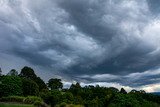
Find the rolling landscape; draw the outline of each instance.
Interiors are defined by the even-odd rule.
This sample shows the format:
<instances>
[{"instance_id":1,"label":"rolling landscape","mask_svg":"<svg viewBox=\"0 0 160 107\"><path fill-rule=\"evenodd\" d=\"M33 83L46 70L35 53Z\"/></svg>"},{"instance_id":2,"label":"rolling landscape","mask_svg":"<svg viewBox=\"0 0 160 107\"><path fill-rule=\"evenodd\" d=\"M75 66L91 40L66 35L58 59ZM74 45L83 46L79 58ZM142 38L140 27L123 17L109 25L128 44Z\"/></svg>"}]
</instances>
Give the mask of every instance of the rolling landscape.
<instances>
[{"instance_id":1,"label":"rolling landscape","mask_svg":"<svg viewBox=\"0 0 160 107\"><path fill-rule=\"evenodd\" d=\"M21 70L20 74L14 69L13 69L6 75L1 75L0 78L0 107L159 107L160 105L160 97L158 94L154 93L147 93L143 90L132 90L128 92L123 88L120 90L114 87L102 87L98 85L95 86L91 85L81 87L80 83L70 84L72 85L68 88L63 88L63 84L61 79L55 78L50 78L46 84L41 78L37 76L32 68L26 66Z\"/></svg>"}]
</instances>

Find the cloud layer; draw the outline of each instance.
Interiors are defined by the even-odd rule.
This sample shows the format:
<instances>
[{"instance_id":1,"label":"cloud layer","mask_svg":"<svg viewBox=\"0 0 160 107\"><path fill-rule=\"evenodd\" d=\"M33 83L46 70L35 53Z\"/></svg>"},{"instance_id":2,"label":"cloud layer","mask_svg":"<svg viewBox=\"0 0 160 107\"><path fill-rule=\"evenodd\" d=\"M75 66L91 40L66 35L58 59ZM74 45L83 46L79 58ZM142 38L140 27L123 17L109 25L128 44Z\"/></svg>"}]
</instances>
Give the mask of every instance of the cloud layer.
<instances>
[{"instance_id":1,"label":"cloud layer","mask_svg":"<svg viewBox=\"0 0 160 107\"><path fill-rule=\"evenodd\" d=\"M34 2L30 0L0 0L0 65L6 72L8 69L6 65L17 69L25 65L33 66L37 71L40 70L39 74L46 79L54 75L64 77L65 81L80 81L86 83L93 83L97 82L102 83L119 84L123 86L136 87L142 87L146 85L155 84L159 84L160 74L159 70L160 58L160 20L158 0L123 0L119 1L115 0L72 0L68 1L64 0L35 0Z\"/></svg>"}]
</instances>

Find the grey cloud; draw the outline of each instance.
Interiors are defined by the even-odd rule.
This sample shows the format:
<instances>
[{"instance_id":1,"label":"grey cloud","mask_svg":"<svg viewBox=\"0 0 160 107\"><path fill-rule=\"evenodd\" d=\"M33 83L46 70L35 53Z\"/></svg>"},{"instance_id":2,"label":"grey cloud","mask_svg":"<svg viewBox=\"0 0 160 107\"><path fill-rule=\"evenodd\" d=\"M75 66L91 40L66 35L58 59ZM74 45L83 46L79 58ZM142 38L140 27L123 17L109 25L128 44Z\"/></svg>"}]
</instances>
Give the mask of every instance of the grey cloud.
<instances>
[{"instance_id":1,"label":"grey cloud","mask_svg":"<svg viewBox=\"0 0 160 107\"><path fill-rule=\"evenodd\" d=\"M72 0L68 1L64 0L40 0L42 1L36 0L35 2L28 0L15 0L13 1L9 1L3 4L0 8L0 54L7 54L13 57L18 57L26 61L24 64L28 63L34 66L42 67L53 72L53 74L59 75L71 80L97 82L114 82L133 87L159 82L159 76L154 75L142 76L140 79L134 80L124 76L137 72L141 73L153 69L157 69L160 63L159 48L160 44L158 42L160 39L156 35L160 34L158 30L160 25L159 19L153 19L152 12L158 11L158 7L155 7L155 2L148 0L134 0L130 1L124 0L120 1L114 0L84 0L78 1ZM93 79L95 78L99 78L103 74L103 79ZM0 61L2 64L2 57L0 57ZM131 86L130 83L134 83Z\"/></svg>"},{"instance_id":2,"label":"grey cloud","mask_svg":"<svg viewBox=\"0 0 160 107\"><path fill-rule=\"evenodd\" d=\"M160 5L160 1L158 0L147 0L150 10L155 14L159 14L160 10L159 3Z\"/></svg>"},{"instance_id":3,"label":"grey cloud","mask_svg":"<svg viewBox=\"0 0 160 107\"><path fill-rule=\"evenodd\" d=\"M144 86L146 85L159 83L160 78L160 74L159 69L155 69L157 70L151 70L140 73L133 73L126 75L118 75L104 74L88 75L77 76L79 77L77 78L85 79L88 83L93 82L100 82L105 83L106 81L110 83L118 83L125 86L133 87L137 88L136 87Z\"/></svg>"}]
</instances>

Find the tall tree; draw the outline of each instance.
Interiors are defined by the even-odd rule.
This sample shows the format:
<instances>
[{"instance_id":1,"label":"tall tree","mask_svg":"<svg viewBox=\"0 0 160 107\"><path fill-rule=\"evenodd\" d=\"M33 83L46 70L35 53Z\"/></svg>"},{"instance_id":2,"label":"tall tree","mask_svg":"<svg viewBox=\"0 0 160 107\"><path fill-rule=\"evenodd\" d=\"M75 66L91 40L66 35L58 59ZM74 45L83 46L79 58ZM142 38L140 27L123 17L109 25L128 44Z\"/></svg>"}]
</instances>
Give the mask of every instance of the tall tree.
<instances>
[{"instance_id":1,"label":"tall tree","mask_svg":"<svg viewBox=\"0 0 160 107\"><path fill-rule=\"evenodd\" d=\"M48 81L48 86L51 90L58 89L62 89L63 87L63 82L62 84L61 79L56 79L58 78L53 79L53 78Z\"/></svg>"},{"instance_id":2,"label":"tall tree","mask_svg":"<svg viewBox=\"0 0 160 107\"><path fill-rule=\"evenodd\" d=\"M25 78L22 79L23 95L25 96L32 95L38 95L39 93L39 88L37 84L35 84L37 83L33 81L33 80Z\"/></svg>"},{"instance_id":3,"label":"tall tree","mask_svg":"<svg viewBox=\"0 0 160 107\"><path fill-rule=\"evenodd\" d=\"M37 84L39 87L39 91L42 91L44 89L48 89L46 84L45 83L40 77L36 77L34 80Z\"/></svg>"},{"instance_id":4,"label":"tall tree","mask_svg":"<svg viewBox=\"0 0 160 107\"><path fill-rule=\"evenodd\" d=\"M18 76L18 72L14 69L13 69L10 71L9 72L7 75L10 76Z\"/></svg>"},{"instance_id":5,"label":"tall tree","mask_svg":"<svg viewBox=\"0 0 160 107\"><path fill-rule=\"evenodd\" d=\"M0 67L0 77L2 75L2 71Z\"/></svg>"},{"instance_id":6,"label":"tall tree","mask_svg":"<svg viewBox=\"0 0 160 107\"><path fill-rule=\"evenodd\" d=\"M81 89L82 89L79 83L77 82L76 84L72 84L70 87L70 89L69 89L72 94L77 96L80 92L81 94Z\"/></svg>"},{"instance_id":7,"label":"tall tree","mask_svg":"<svg viewBox=\"0 0 160 107\"><path fill-rule=\"evenodd\" d=\"M39 77L37 77L37 76L32 68L26 66L20 71L22 72L18 75L21 77L25 77L24 78L30 79L35 82L36 82L37 86L38 84L39 90L40 91L44 89L47 89L47 87L43 80Z\"/></svg>"},{"instance_id":8,"label":"tall tree","mask_svg":"<svg viewBox=\"0 0 160 107\"><path fill-rule=\"evenodd\" d=\"M125 94L127 94L126 90L123 88L121 88L120 93Z\"/></svg>"},{"instance_id":9,"label":"tall tree","mask_svg":"<svg viewBox=\"0 0 160 107\"><path fill-rule=\"evenodd\" d=\"M79 83L77 82L76 84L72 84L70 87L70 89L80 89L81 87Z\"/></svg>"},{"instance_id":10,"label":"tall tree","mask_svg":"<svg viewBox=\"0 0 160 107\"><path fill-rule=\"evenodd\" d=\"M30 79L35 79L37 77L36 74L35 74L33 69L29 67L25 66L21 71L22 72L18 75L21 77L24 77Z\"/></svg>"}]
</instances>

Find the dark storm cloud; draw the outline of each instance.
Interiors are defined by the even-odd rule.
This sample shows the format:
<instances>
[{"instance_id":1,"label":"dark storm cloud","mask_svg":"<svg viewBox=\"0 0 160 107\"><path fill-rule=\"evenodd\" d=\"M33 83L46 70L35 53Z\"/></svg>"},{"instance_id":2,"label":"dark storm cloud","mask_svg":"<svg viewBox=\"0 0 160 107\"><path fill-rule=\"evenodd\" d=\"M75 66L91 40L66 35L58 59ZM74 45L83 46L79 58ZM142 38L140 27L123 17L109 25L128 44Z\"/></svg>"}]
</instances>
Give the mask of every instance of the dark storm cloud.
<instances>
[{"instance_id":1,"label":"dark storm cloud","mask_svg":"<svg viewBox=\"0 0 160 107\"><path fill-rule=\"evenodd\" d=\"M69 2L61 0L58 4L67 12L68 12L70 19L70 23L74 24L79 30L85 33L93 38L97 40L107 49L108 41L111 46L111 50L114 52L125 45L125 49L120 53L117 54L119 55L112 56L109 59L107 58L100 63L93 65L89 63L93 63L93 61L88 62L88 66L83 66L83 64L78 65L71 67L68 72L70 76L71 75L90 74L90 75L97 74L102 74L107 73L117 75L126 75L130 73L139 72L143 72L150 69L156 68L160 64L159 59L159 55L150 55L150 53L154 52L157 48L147 43L147 42L135 37L143 35L144 34L134 34L136 31L123 32L122 29L119 29L118 26L121 26L121 22L125 24L125 23L130 25L126 25L127 29L132 29L139 30L140 33L150 21L152 16L150 16L151 14L149 9L147 12L147 7L143 9L140 5L136 4L138 2L134 1L129 2L125 1L118 2L113 0L111 1L102 0L96 1L90 0L92 1L84 1L86 0ZM113 82L119 81L122 85L123 84L131 86L137 86L149 84L156 82L152 80L149 80L155 77L151 76L147 76L149 77L142 78L142 83L137 84L139 80L135 81L131 81L133 85L130 85L130 83L125 83L125 78L122 78L118 80L112 81L108 81L107 77L104 81ZM102 22L105 20L103 20L105 16L110 16L110 19L106 21L112 21L113 17L115 19L113 21L117 21L116 26L113 22L111 23L107 22L109 23ZM123 46L118 46L116 47L112 44L112 40L114 39L116 38L120 39L120 40L116 40L117 44L122 45ZM152 5L156 4L155 1L154 3L150 3L151 5L149 8L154 8ZM142 7L146 5L145 1L141 1L142 3ZM127 3L129 5L134 7L128 8L127 5L126 7ZM125 44L121 43L121 44L118 43L120 42L126 42ZM135 25L136 26L132 25L132 20ZM126 39L121 41L121 40L123 38ZM111 7L113 6L113 3L115 7ZM126 37L129 35L131 37ZM118 11L115 9L119 9ZM148 78L148 82L146 82L147 80ZM156 6L155 9L157 9ZM133 16L131 15L134 14ZM129 21L131 22L126 22ZM135 83L136 85L133 84Z\"/></svg>"},{"instance_id":2,"label":"dark storm cloud","mask_svg":"<svg viewBox=\"0 0 160 107\"><path fill-rule=\"evenodd\" d=\"M112 25L107 25L107 26L103 23L102 19L104 15L106 15L105 11L109 11L111 10L107 10L106 6L108 6L105 4L109 4L108 1L103 0L93 1L94 0L88 1L84 0L78 1L72 0L69 2L62 0L64 1L58 1L60 2L59 4L63 9L64 7L65 11L69 13L70 20L69 21L69 22L77 26L79 30L80 30L85 33L91 36L94 36L94 38L98 39L102 41L102 40L107 41L111 39L113 35L114 36L115 36L117 31L114 29L112 29Z\"/></svg>"},{"instance_id":3,"label":"dark storm cloud","mask_svg":"<svg viewBox=\"0 0 160 107\"><path fill-rule=\"evenodd\" d=\"M24 60L22 64L28 63L34 66L41 67L44 69L49 70L53 73L63 77L67 80L73 80L89 82L105 82L118 83L122 85L134 87L142 86L144 85L158 83L160 77L149 72L156 72L160 64L160 42L159 44L160 39L159 34L160 23L159 14L155 19L153 16L153 12L158 13L159 9L157 5L159 1L143 0L124 0L120 1L114 0L72 0L68 1L64 0L40 0L42 1L36 0L34 3L29 0L8 0L1 2L0 13L0 54L11 56L13 60L20 57L19 61ZM1 55L0 60L0 64L4 66L4 59ZM140 78L134 77L135 79L130 78L136 74L136 76L141 75ZM11 66L15 66L13 62Z\"/></svg>"},{"instance_id":4,"label":"dark storm cloud","mask_svg":"<svg viewBox=\"0 0 160 107\"><path fill-rule=\"evenodd\" d=\"M160 10L159 3L160 5L160 1L158 0L147 0L148 2L149 7L152 12L156 14L159 14Z\"/></svg>"}]
</instances>

